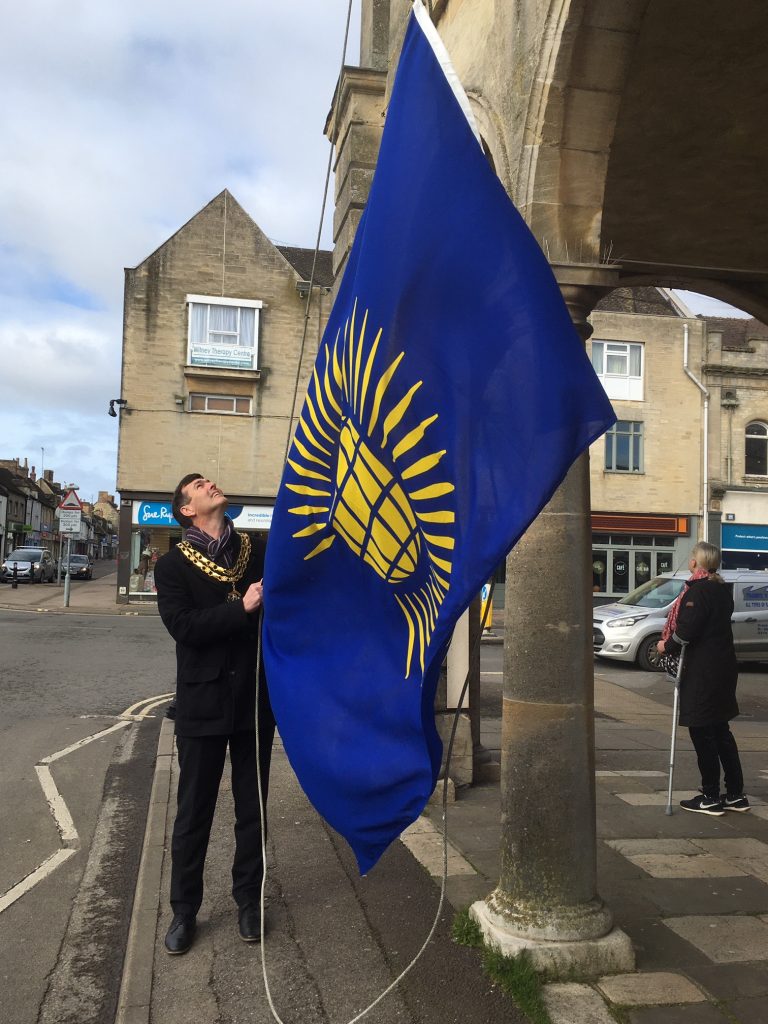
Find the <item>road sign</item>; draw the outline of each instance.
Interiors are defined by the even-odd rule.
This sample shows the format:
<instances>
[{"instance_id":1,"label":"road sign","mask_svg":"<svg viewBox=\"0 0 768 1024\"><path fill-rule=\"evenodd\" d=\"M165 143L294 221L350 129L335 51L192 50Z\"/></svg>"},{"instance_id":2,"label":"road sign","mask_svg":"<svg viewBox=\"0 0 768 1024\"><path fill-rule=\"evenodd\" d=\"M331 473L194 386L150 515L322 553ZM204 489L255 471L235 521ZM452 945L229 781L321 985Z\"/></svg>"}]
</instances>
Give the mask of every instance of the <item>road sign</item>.
<instances>
[{"instance_id":1,"label":"road sign","mask_svg":"<svg viewBox=\"0 0 768 1024\"><path fill-rule=\"evenodd\" d=\"M80 534L82 514L80 509L61 509L59 513L59 529L62 534Z\"/></svg>"},{"instance_id":2,"label":"road sign","mask_svg":"<svg viewBox=\"0 0 768 1024\"><path fill-rule=\"evenodd\" d=\"M74 489L69 489L63 497L58 507L61 510L71 510L82 511L83 505L77 493Z\"/></svg>"}]
</instances>

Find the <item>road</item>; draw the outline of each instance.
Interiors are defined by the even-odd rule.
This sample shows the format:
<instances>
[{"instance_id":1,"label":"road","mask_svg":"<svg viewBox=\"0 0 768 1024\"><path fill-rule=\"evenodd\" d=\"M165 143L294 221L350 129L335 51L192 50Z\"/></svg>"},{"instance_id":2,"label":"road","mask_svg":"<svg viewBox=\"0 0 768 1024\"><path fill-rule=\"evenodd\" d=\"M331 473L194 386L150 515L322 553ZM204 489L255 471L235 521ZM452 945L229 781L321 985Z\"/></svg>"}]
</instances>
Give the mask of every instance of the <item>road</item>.
<instances>
[{"instance_id":1,"label":"road","mask_svg":"<svg viewBox=\"0 0 768 1024\"><path fill-rule=\"evenodd\" d=\"M596 675L600 675L612 682L672 708L673 688L663 673L643 672L635 665L603 659L595 659L594 668ZM737 695L743 717L759 721L768 721L768 663L740 663ZM481 714L496 717L501 716L503 649L501 645L483 644L481 651L482 700Z\"/></svg>"},{"instance_id":2,"label":"road","mask_svg":"<svg viewBox=\"0 0 768 1024\"><path fill-rule=\"evenodd\" d=\"M174 664L173 646L156 616L39 614L32 611L0 610L1 694L3 713L0 734L0 803L3 825L0 835L0 988L4 994L0 1019L19 1024L106 1024L113 1019L147 808L162 706L146 719L126 724L118 717L135 704L173 690ZM484 643L481 654L482 683L481 712L489 748L499 748L504 648ZM596 673L667 706L671 704L671 687L663 676L618 663L595 662ZM768 673L765 666L742 666L739 694L743 715L768 721ZM65 858L13 902L3 905L39 868L58 856ZM62 816L57 794L67 812Z\"/></svg>"},{"instance_id":3,"label":"road","mask_svg":"<svg viewBox=\"0 0 768 1024\"><path fill-rule=\"evenodd\" d=\"M0 1019L18 1024L96 1024L113 1020L152 777L160 717L124 723L117 717L135 703L173 690L173 646L157 617L60 615L0 610L1 694L3 713L0 734L0 803L3 825L0 835L0 989L4 995ZM7 900L36 878L35 871L45 876L6 907ZM100 733L105 734L69 751L72 746ZM62 750L69 752L45 764L45 759Z\"/></svg>"}]
</instances>

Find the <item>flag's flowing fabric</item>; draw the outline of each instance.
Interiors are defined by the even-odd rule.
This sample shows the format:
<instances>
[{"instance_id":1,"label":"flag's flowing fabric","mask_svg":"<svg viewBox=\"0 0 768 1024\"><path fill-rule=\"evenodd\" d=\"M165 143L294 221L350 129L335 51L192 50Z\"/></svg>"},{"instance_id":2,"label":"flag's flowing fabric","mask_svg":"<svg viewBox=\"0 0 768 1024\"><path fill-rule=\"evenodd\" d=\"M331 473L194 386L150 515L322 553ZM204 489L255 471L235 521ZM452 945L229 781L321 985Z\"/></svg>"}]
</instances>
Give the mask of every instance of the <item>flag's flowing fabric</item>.
<instances>
[{"instance_id":1,"label":"flag's flowing fabric","mask_svg":"<svg viewBox=\"0 0 768 1024\"><path fill-rule=\"evenodd\" d=\"M405 38L371 191L319 352L275 508L265 568L264 653L272 701L285 749L303 788L319 812L350 844L364 873L423 808L436 783L442 753L432 714L437 678L455 622L558 486L573 461L615 418L574 330L548 263L488 164L421 26L413 15Z\"/></svg>"}]
</instances>

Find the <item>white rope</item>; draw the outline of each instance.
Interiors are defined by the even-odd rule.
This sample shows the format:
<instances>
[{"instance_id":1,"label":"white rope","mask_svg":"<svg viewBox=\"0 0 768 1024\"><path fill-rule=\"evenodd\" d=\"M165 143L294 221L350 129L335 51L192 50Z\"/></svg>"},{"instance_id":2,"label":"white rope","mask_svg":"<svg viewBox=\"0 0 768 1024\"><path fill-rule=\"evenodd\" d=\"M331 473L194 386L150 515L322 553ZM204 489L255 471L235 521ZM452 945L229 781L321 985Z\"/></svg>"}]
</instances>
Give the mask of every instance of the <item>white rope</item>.
<instances>
[{"instance_id":1,"label":"white rope","mask_svg":"<svg viewBox=\"0 0 768 1024\"><path fill-rule=\"evenodd\" d=\"M329 130L329 150L320 216L305 308L304 322L296 372L283 461L287 461L290 444L302 363L306 342L317 260L321 238L334 152L334 132L336 121L336 113L340 99L339 94L334 105L334 118ZM345 64L353 0L349 0L347 13L340 70L336 89L340 89Z\"/></svg>"},{"instance_id":2,"label":"white rope","mask_svg":"<svg viewBox=\"0 0 768 1024\"><path fill-rule=\"evenodd\" d=\"M446 756L445 768L443 773L442 822L443 871L438 906L429 932L420 949L399 975L364 1009L345 1024L357 1024L391 992L395 989L413 968L426 950L437 929L445 899L448 871L448 843L447 784L454 742L459 719L470 680L472 662L483 632L492 601L492 592L487 602L478 632L469 653L469 666L454 715ZM257 779L261 824L262 868L263 872L260 899L260 937L262 973L269 1008L277 1024L285 1024L274 1005L268 979L265 948L265 894L267 874L267 860L264 799L262 783L259 732L259 711L261 656L261 632L263 609L260 609L258 623L255 718Z\"/></svg>"},{"instance_id":3,"label":"white rope","mask_svg":"<svg viewBox=\"0 0 768 1024\"><path fill-rule=\"evenodd\" d=\"M431 928L420 949L399 975L364 1009L345 1024L357 1024L389 994L393 991L413 968L427 948L437 929L445 900L448 865L447 783L453 747L459 718L469 684L470 671L468 671L453 719L443 776L442 813L443 867L439 901ZM262 878L260 897L260 937L262 974L269 1007L276 1024L284 1024L274 1004L268 978L265 947L265 895L267 876L267 859L264 797L262 783L259 730L259 713L261 654L261 630L263 609L260 609L258 624L255 718L257 781L261 822ZM329 151L320 217L305 309L303 332L298 359L284 455L284 463L288 457L302 363L306 342L316 265L320 244L334 151L333 132L331 128ZM353 0L349 0L342 53L341 65L337 89L341 84L346 55ZM476 651L491 604L489 599L479 633L470 652L470 665ZM428 37L434 48L437 34L430 22ZM467 102L465 112L473 128L474 122ZM414 2L414 9L419 17L418 5ZM443 60L444 70L447 63Z\"/></svg>"}]
</instances>

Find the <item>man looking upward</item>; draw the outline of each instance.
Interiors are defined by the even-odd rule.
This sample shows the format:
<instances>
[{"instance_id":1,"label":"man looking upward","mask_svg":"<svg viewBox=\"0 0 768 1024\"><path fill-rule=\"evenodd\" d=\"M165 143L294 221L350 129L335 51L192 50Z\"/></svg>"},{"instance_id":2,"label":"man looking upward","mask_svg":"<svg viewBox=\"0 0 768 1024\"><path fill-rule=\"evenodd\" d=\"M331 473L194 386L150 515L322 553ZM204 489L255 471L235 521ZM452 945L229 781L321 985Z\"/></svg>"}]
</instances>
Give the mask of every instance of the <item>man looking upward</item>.
<instances>
[{"instance_id":1,"label":"man looking upward","mask_svg":"<svg viewBox=\"0 0 768 1024\"><path fill-rule=\"evenodd\" d=\"M159 613L177 646L177 685L175 726L179 765L177 812L173 832L170 900L174 915L164 943L169 954L184 954L192 944L203 893L203 869L227 748L230 754L235 812L235 847L232 894L238 906L239 935L246 942L260 940L260 891L263 873L261 823L257 782L255 719L258 613L262 600L263 551L251 545L248 535L237 533L225 512L228 500L215 483L195 472L180 480L173 497L173 515L187 530L186 539L158 560L155 571ZM264 806L266 801L274 721L263 674L259 686L259 749Z\"/></svg>"}]
</instances>

